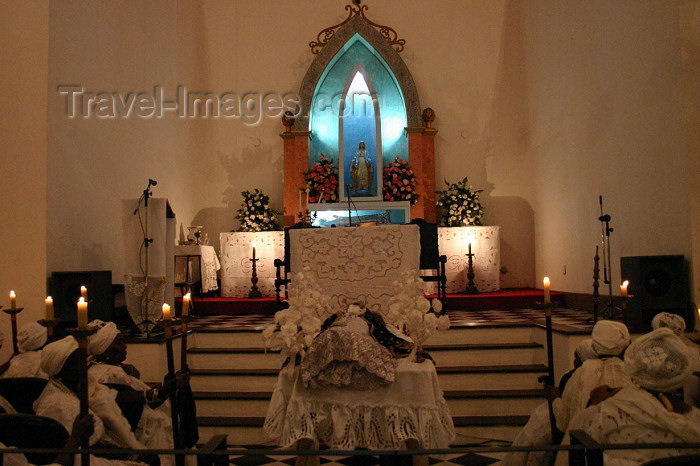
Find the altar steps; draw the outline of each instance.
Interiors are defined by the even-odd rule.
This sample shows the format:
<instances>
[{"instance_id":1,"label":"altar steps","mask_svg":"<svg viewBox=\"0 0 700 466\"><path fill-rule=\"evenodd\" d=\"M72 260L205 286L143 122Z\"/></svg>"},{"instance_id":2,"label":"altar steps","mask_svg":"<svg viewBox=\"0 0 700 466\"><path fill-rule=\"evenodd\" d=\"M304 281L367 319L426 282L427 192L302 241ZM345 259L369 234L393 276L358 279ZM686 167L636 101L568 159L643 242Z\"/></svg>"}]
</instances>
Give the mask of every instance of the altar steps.
<instances>
[{"instance_id":1,"label":"altar steps","mask_svg":"<svg viewBox=\"0 0 700 466\"><path fill-rule=\"evenodd\" d=\"M454 327L446 332L435 334L425 345L436 363L436 370L458 433L457 445L464 444L464 438L511 441L526 421L531 411L543 401L541 387L538 377L547 373L545 350L534 341L533 325ZM220 433L228 434L229 445L272 445L271 440L263 433L261 428L283 358L279 352L267 351L262 347L261 330L228 330L200 329L193 333L188 354L188 363L191 369L191 384L196 402L200 437L207 438Z\"/></svg>"}]
</instances>

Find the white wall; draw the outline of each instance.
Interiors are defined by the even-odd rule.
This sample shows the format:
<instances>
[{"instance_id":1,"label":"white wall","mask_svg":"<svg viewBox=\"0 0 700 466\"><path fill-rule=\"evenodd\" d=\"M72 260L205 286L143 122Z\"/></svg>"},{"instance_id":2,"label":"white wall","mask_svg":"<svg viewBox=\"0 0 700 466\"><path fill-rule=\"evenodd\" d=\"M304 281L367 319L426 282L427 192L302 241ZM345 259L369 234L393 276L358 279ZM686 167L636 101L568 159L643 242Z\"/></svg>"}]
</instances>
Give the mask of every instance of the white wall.
<instances>
[{"instance_id":1,"label":"white wall","mask_svg":"<svg viewBox=\"0 0 700 466\"><path fill-rule=\"evenodd\" d=\"M690 168L697 155L688 151L679 34L679 2L662 0L572 2L559 0L541 2L456 0L439 2L392 0L366 3L371 20L393 26L408 45L402 54L416 82L422 106L435 108L437 182L469 177L475 188L485 188L486 223L501 225L503 286L534 286L548 273L556 290L590 292L594 248L600 238L598 195L604 195L606 213L612 214L613 273L618 277L620 255L684 254L691 259ZM171 99L178 84L205 92L296 92L313 57L307 45L321 29L345 19L345 0L284 2L270 0L151 2L55 1L50 7L48 146L50 182L48 189L48 270L112 269L117 283L123 270L119 218L119 199L139 197L149 177L159 181L154 195L170 199L180 222L202 224L216 246L219 232L235 228L234 216L242 190L258 187L270 194L274 208L282 209L282 124L265 118L255 127L231 120L165 118L100 120L96 118L66 118L64 98L55 91L60 84L77 84L93 92L147 92L159 84Z\"/></svg>"},{"instance_id":2,"label":"white wall","mask_svg":"<svg viewBox=\"0 0 700 466\"><path fill-rule=\"evenodd\" d=\"M531 131L530 151L534 161L534 197L537 277L549 275L556 290L591 292L594 249L601 236L598 196L603 195L605 213L612 215L612 274L616 289L620 279L619 258L625 256L681 254L691 258L690 200L685 119L677 2L653 1L617 1L561 2L551 1L529 5L525 16L528 101L528 119Z\"/></svg>"},{"instance_id":3,"label":"white wall","mask_svg":"<svg viewBox=\"0 0 700 466\"><path fill-rule=\"evenodd\" d=\"M46 136L48 37L48 1L13 1L0 3L0 61L2 68L0 75L0 114L3 120L0 129L0 305L9 309L9 291L14 290L17 295L17 306L25 309L17 316L19 328L24 323L44 317L46 246L46 170L47 140ZM5 335L5 343L0 354L0 361L5 361L11 353L12 343L9 316L2 311L0 315L0 327Z\"/></svg>"}]
</instances>

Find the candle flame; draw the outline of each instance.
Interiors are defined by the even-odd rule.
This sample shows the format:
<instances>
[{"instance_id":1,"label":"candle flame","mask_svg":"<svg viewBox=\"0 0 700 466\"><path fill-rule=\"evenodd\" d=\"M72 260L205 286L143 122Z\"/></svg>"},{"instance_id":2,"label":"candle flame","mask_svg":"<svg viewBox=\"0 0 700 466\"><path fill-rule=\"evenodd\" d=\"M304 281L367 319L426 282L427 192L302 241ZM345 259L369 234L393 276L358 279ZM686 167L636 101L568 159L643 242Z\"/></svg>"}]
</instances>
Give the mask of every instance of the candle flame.
<instances>
[{"instance_id":1,"label":"candle flame","mask_svg":"<svg viewBox=\"0 0 700 466\"><path fill-rule=\"evenodd\" d=\"M255 241L252 242L252 247L255 248L257 244L257 242Z\"/></svg>"},{"instance_id":2,"label":"candle flame","mask_svg":"<svg viewBox=\"0 0 700 466\"><path fill-rule=\"evenodd\" d=\"M12 289L9 294L10 298L15 298L16 296L15 292Z\"/></svg>"},{"instance_id":3,"label":"candle flame","mask_svg":"<svg viewBox=\"0 0 700 466\"><path fill-rule=\"evenodd\" d=\"M626 281L623 281L622 285L626 287L629 285L629 281L628 280L624 280Z\"/></svg>"},{"instance_id":4,"label":"candle flame","mask_svg":"<svg viewBox=\"0 0 700 466\"><path fill-rule=\"evenodd\" d=\"M544 285L550 285L550 281L549 277L544 277L543 282Z\"/></svg>"}]
</instances>

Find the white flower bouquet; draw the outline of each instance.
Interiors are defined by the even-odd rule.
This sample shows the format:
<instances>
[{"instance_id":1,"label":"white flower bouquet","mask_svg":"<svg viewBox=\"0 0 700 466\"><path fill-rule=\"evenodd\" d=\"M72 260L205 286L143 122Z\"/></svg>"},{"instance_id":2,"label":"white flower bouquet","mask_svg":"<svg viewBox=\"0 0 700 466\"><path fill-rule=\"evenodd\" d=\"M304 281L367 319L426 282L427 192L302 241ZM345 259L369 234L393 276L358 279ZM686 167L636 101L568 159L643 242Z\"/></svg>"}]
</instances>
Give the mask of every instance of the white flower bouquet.
<instances>
[{"instance_id":1,"label":"white flower bouquet","mask_svg":"<svg viewBox=\"0 0 700 466\"><path fill-rule=\"evenodd\" d=\"M474 190L469 186L467 176L462 181L455 183L449 183L445 180L447 185L447 189L443 191L437 191L438 196L437 203L439 210L440 224L444 226L457 226L480 225L484 210L480 202L480 193L484 190Z\"/></svg>"},{"instance_id":2,"label":"white flower bouquet","mask_svg":"<svg viewBox=\"0 0 700 466\"><path fill-rule=\"evenodd\" d=\"M385 320L401 330L411 338L417 346L421 346L433 332L447 330L450 326L449 316L445 315L437 316L442 310L442 303L436 298L432 302L423 296L424 284L417 271L407 271L402 274L400 280L393 282L397 293L388 299L388 309Z\"/></svg>"},{"instance_id":3,"label":"white flower bouquet","mask_svg":"<svg viewBox=\"0 0 700 466\"><path fill-rule=\"evenodd\" d=\"M277 223L277 217L278 212L272 209L269 205L269 196L265 195L263 192L256 188L253 192L247 190L242 192L243 200L240 208L237 212L236 218L240 223L238 231L249 232L274 231L279 229Z\"/></svg>"},{"instance_id":4,"label":"white flower bouquet","mask_svg":"<svg viewBox=\"0 0 700 466\"><path fill-rule=\"evenodd\" d=\"M309 267L305 267L303 271L292 275L292 284L294 284L294 291L288 301L289 307L277 312L274 317L275 323L264 329L262 336L266 347L275 350L281 350L282 354L291 358L295 358L297 354L303 356L315 337L320 331L324 320L332 313L330 305L330 297L321 292Z\"/></svg>"}]
</instances>

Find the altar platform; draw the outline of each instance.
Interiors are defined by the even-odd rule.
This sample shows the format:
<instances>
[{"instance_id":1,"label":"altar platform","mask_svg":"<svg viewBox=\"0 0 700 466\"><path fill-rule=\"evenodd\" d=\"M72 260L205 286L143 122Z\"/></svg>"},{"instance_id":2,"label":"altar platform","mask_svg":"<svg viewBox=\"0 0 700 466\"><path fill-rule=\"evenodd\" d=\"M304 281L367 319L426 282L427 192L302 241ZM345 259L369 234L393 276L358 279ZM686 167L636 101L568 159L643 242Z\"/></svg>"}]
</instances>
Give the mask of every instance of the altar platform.
<instances>
[{"instance_id":1,"label":"altar platform","mask_svg":"<svg viewBox=\"0 0 700 466\"><path fill-rule=\"evenodd\" d=\"M458 310L474 311L486 310L536 309L538 303L543 302L543 291L535 289L507 289L503 290L473 294L447 293L447 311ZM273 315L276 311L276 301L274 297L266 297L255 299L227 297L204 297L194 298L194 304L197 314L202 316L223 315L241 315L252 314ZM553 301L558 302L560 306L564 306L564 293L552 291L551 296ZM176 305L179 309L181 303L181 298L176 298Z\"/></svg>"}]
</instances>

